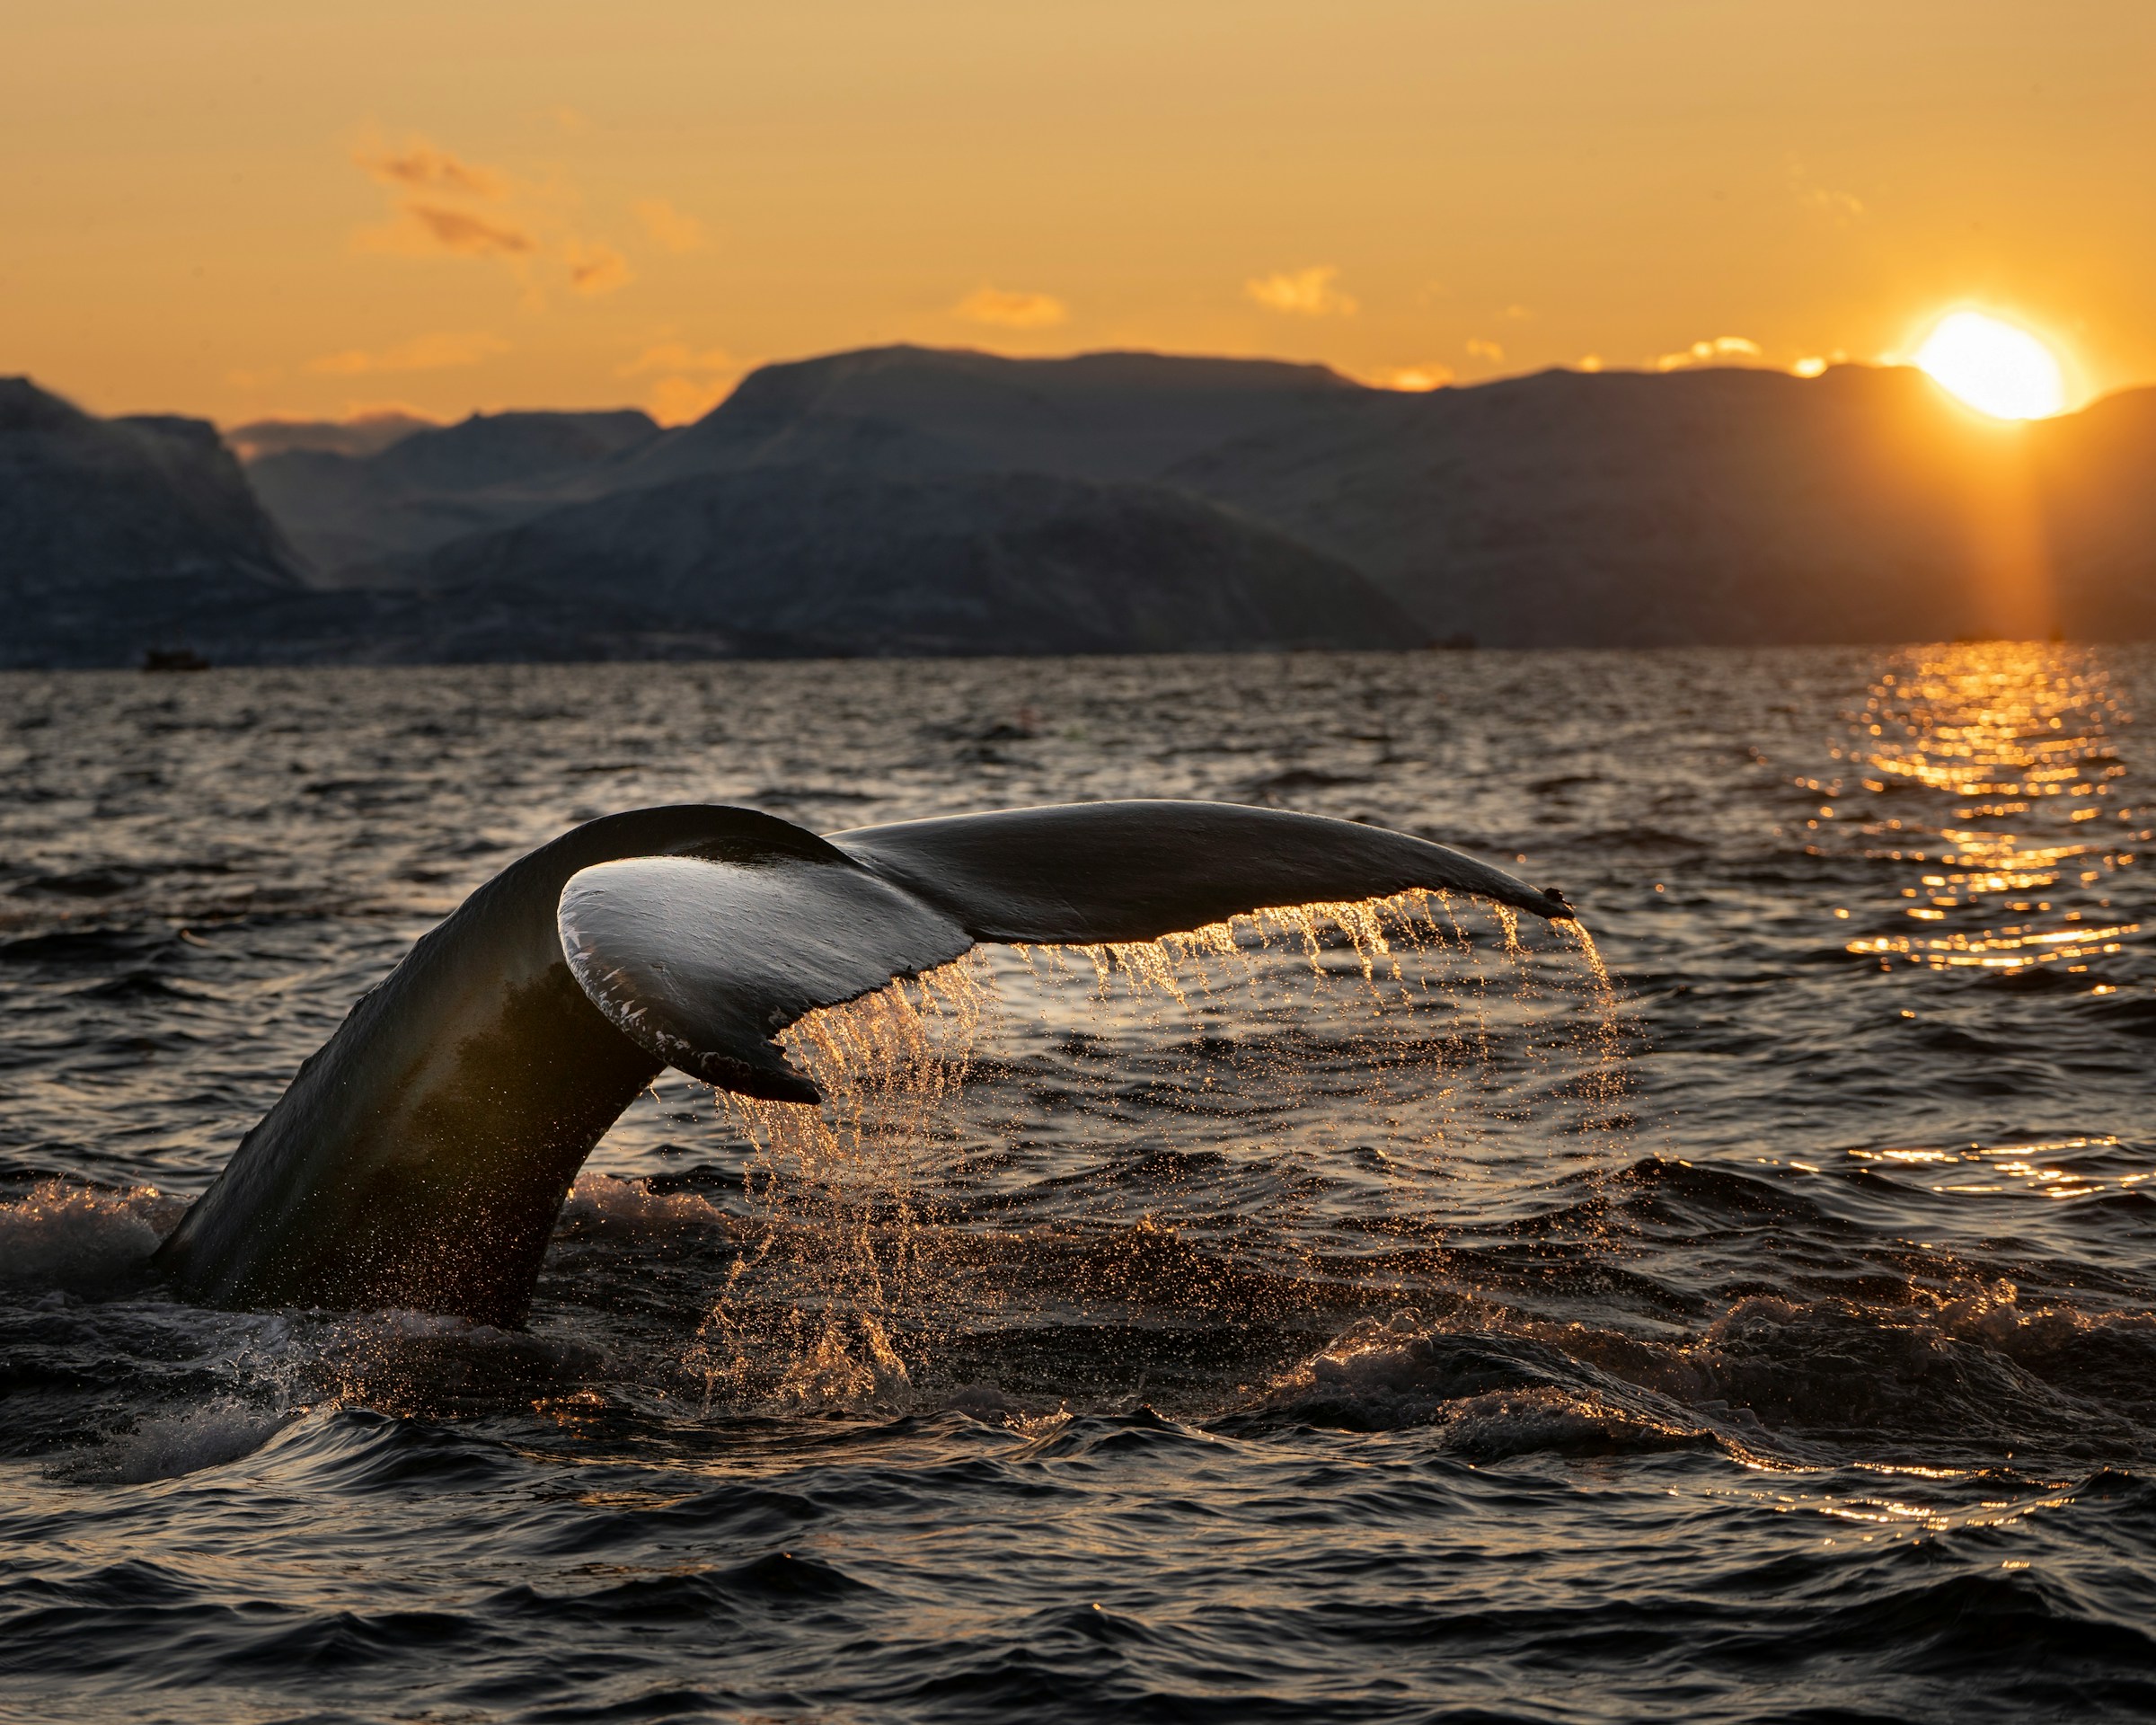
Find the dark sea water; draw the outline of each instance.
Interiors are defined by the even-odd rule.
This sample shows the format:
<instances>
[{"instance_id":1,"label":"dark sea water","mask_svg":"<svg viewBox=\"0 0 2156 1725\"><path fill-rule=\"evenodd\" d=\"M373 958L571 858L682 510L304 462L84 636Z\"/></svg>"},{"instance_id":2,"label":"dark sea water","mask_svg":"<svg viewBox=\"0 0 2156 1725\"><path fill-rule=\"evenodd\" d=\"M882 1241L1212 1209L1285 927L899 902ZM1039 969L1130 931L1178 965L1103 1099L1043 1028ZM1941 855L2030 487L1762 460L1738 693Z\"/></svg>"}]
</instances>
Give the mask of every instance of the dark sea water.
<instances>
[{"instance_id":1,"label":"dark sea water","mask_svg":"<svg viewBox=\"0 0 2156 1725\"><path fill-rule=\"evenodd\" d=\"M361 670L0 677L0 1714L27 1720L2092 1720L2156 1713L2156 972L2136 710L2156 673L2150 650L1986 644L1931 650ZM1321 915L1178 955L998 951L945 979L919 1023L888 1000L829 1021L826 1057L899 1026L937 1052L816 1117L741 1110L670 1077L624 1116L571 1196L526 1332L411 1314L224 1313L177 1305L147 1278L146 1252L355 998L473 885L572 821L649 802L738 801L823 829L1034 801L1148 795L1239 799L1373 819L1461 845L1573 896L1615 979L1606 990L1578 943L1455 903L1357 945Z\"/></svg>"}]
</instances>

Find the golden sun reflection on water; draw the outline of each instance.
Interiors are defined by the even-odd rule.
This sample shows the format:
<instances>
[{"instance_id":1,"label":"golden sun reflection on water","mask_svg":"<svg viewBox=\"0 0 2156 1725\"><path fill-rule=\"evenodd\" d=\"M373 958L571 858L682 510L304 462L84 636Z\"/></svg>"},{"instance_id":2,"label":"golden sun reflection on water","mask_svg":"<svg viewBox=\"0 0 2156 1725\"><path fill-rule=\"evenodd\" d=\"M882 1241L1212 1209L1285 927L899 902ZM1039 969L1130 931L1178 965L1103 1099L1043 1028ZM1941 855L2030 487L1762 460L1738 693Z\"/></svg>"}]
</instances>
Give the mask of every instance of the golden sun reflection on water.
<instances>
[{"instance_id":1,"label":"golden sun reflection on water","mask_svg":"<svg viewBox=\"0 0 2156 1725\"><path fill-rule=\"evenodd\" d=\"M1831 751L1845 766L1842 779L1798 782L1825 798L1812 827L1845 820L1856 826L1869 857L1904 864L1913 881L1901 889L1903 925L1847 942L1849 952L1944 969L1975 968L2010 973L2057 965L2075 974L2113 953L2142 925L2112 916L2107 878L2130 866L2151 836L2126 799L2127 769L2117 756L2114 732L2130 721L2104 668L2088 649L2063 643L1987 641L1922 649L1898 655L1873 685L1847 745Z\"/></svg>"},{"instance_id":2,"label":"golden sun reflection on water","mask_svg":"<svg viewBox=\"0 0 2156 1725\"><path fill-rule=\"evenodd\" d=\"M1851 1159L1913 1177L1927 1177L1933 1191L1990 1195L2015 1191L2061 1200L2115 1190L2128 1190L2156 1179L2156 1170L2123 1172L2107 1165L2105 1179L2096 1178L2090 1164L2097 1161L2110 1163L2121 1142L2113 1137L2076 1137L2046 1141L1948 1148L1852 1148L1846 1153Z\"/></svg>"}]
</instances>

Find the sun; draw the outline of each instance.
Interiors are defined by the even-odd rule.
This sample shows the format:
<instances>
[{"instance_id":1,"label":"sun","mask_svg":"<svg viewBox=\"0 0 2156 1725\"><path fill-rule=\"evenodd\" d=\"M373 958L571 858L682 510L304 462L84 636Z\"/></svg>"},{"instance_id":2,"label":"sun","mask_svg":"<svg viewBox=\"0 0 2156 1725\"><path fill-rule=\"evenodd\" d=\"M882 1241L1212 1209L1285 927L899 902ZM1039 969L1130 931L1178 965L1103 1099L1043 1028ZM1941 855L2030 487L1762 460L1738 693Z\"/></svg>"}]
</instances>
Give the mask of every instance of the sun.
<instances>
[{"instance_id":1,"label":"sun","mask_svg":"<svg viewBox=\"0 0 2156 1725\"><path fill-rule=\"evenodd\" d=\"M1980 411L2004 420L2028 420L2049 417L2062 411L2065 404L2065 385L2058 360L2043 341L2021 327L1980 313L1961 310L1940 319L1914 357L1915 364L1948 392Z\"/></svg>"}]
</instances>

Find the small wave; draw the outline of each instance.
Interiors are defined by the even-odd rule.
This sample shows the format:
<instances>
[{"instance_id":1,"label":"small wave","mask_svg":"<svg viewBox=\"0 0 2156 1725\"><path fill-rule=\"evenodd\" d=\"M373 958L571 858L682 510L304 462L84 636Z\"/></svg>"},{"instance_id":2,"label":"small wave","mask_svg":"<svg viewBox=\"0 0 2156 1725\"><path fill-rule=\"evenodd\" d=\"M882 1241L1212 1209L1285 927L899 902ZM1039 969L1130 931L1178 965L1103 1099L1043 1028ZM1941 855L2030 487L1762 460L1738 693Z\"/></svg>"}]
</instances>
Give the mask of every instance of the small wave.
<instances>
[{"instance_id":1,"label":"small wave","mask_svg":"<svg viewBox=\"0 0 2156 1725\"><path fill-rule=\"evenodd\" d=\"M445 1415L578 1387L605 1367L605 1350L583 1340L499 1329L457 1317L405 1310L393 1310L343 1317L328 1326L309 1369L312 1381L335 1402L409 1416Z\"/></svg>"},{"instance_id":2,"label":"small wave","mask_svg":"<svg viewBox=\"0 0 2156 1725\"><path fill-rule=\"evenodd\" d=\"M552 1626L565 1620L646 1625L672 1619L702 1623L717 1613L729 1614L746 1606L786 1606L802 1602L834 1601L874 1595L878 1588L816 1557L788 1552L773 1552L737 1564L633 1577L586 1591L552 1593L523 1585L508 1589L486 1603L497 1614L525 1615Z\"/></svg>"},{"instance_id":3,"label":"small wave","mask_svg":"<svg viewBox=\"0 0 2156 1725\"><path fill-rule=\"evenodd\" d=\"M1021 1461L1052 1460L1154 1450L1204 1444L1210 1440L1201 1432L1161 1415L1150 1406L1142 1405L1127 1412L1114 1414L1082 1414L1058 1420L1015 1453Z\"/></svg>"},{"instance_id":4,"label":"small wave","mask_svg":"<svg viewBox=\"0 0 2156 1725\"><path fill-rule=\"evenodd\" d=\"M112 1437L96 1449L53 1469L55 1477L75 1483L132 1485L174 1478L237 1461L255 1453L295 1417L282 1411L230 1401L141 1420L131 1430Z\"/></svg>"},{"instance_id":5,"label":"small wave","mask_svg":"<svg viewBox=\"0 0 2156 1725\"><path fill-rule=\"evenodd\" d=\"M933 1411L960 1415L982 1424L1016 1424L1036 1414L1038 1409L1006 1393L1001 1385L990 1379L948 1387L933 1399Z\"/></svg>"},{"instance_id":6,"label":"small wave","mask_svg":"<svg viewBox=\"0 0 2156 1725\"><path fill-rule=\"evenodd\" d=\"M500 1444L458 1426L396 1416L371 1409L331 1406L316 1410L295 1420L264 1459L264 1477L270 1489L314 1499L331 1493L365 1499L410 1487L435 1490L483 1487L499 1481L514 1465Z\"/></svg>"},{"instance_id":7,"label":"small wave","mask_svg":"<svg viewBox=\"0 0 2156 1725\"><path fill-rule=\"evenodd\" d=\"M1715 1446L1716 1435L1659 1396L1613 1380L1531 1340L1498 1334L1450 1332L1426 1328L1417 1314L1405 1313L1383 1324L1359 1324L1277 1381L1261 1402L1262 1414L1356 1430L1383 1430L1420 1426L1439 1427L1444 1448L1485 1459L1542 1452L1576 1455L1631 1453Z\"/></svg>"},{"instance_id":8,"label":"small wave","mask_svg":"<svg viewBox=\"0 0 2156 1725\"><path fill-rule=\"evenodd\" d=\"M2145 1376L2153 1332L2147 1317L2097 1318L2054 1310L2019 1311L2010 1285L1934 1305L1873 1309L1841 1299L1801 1303L1773 1296L1745 1298L1717 1321L1683 1358L1717 1394L1755 1410L1772 1428L1951 1438L2010 1451L2057 1443L2070 1455L2093 1439L2129 1440L2135 1376Z\"/></svg>"},{"instance_id":9,"label":"small wave","mask_svg":"<svg viewBox=\"0 0 2156 1725\"><path fill-rule=\"evenodd\" d=\"M0 1280L80 1293L119 1291L146 1278L148 1260L177 1211L177 1203L150 1186L118 1190L50 1179L40 1182L22 1198L0 1204Z\"/></svg>"},{"instance_id":10,"label":"small wave","mask_svg":"<svg viewBox=\"0 0 2156 1725\"><path fill-rule=\"evenodd\" d=\"M1658 1419L1559 1386L1544 1385L1470 1397L1451 1406L1443 1423L1442 1446L1449 1451L1482 1461L1523 1455L1604 1455L1716 1447L1719 1440L1713 1431L1674 1419Z\"/></svg>"}]
</instances>

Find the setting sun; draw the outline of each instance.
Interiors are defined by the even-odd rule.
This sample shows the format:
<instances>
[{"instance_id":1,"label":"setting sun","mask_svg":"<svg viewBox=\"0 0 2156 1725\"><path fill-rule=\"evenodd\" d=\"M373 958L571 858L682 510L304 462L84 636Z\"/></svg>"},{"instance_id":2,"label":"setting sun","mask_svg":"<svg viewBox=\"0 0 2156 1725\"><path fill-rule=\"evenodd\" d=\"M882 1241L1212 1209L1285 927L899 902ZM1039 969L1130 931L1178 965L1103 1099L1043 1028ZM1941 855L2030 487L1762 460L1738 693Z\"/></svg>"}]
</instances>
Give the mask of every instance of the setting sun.
<instances>
[{"instance_id":1,"label":"setting sun","mask_svg":"<svg viewBox=\"0 0 2156 1725\"><path fill-rule=\"evenodd\" d=\"M2041 419L2061 412L2065 404L2064 383L2057 358L2041 340L2020 327L1979 313L1964 311L1942 318L1915 356L1915 364L1953 395L1986 414L2010 420Z\"/></svg>"}]
</instances>

